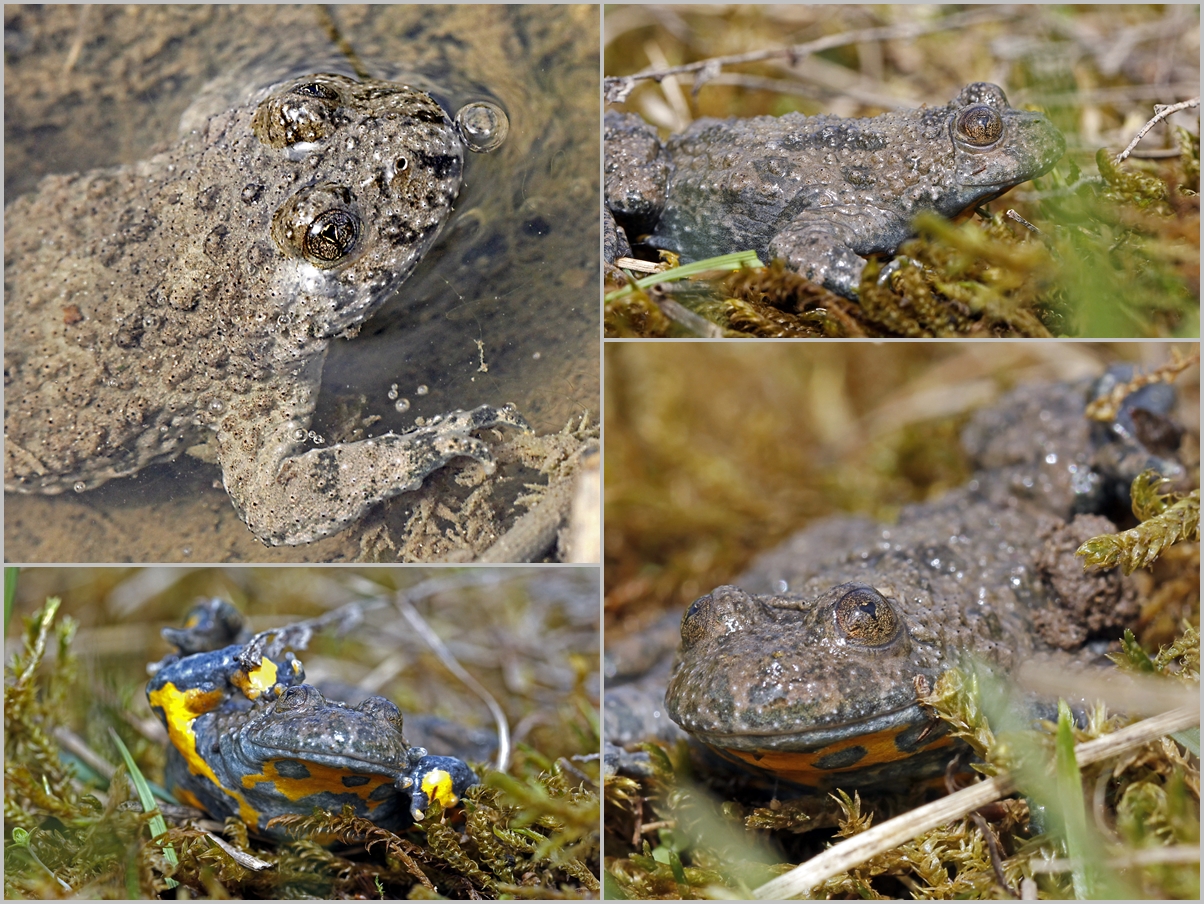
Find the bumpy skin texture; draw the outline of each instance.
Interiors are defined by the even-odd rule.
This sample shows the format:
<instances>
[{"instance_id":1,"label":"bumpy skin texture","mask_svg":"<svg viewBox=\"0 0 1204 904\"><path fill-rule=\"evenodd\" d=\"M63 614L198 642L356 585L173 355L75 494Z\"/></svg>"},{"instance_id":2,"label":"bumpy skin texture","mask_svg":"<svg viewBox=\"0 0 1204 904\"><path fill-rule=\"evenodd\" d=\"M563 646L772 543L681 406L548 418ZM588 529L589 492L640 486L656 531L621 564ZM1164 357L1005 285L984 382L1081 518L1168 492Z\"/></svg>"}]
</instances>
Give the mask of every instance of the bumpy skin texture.
<instances>
[{"instance_id":1,"label":"bumpy skin texture","mask_svg":"<svg viewBox=\"0 0 1204 904\"><path fill-rule=\"evenodd\" d=\"M1161 387L1149 387L1129 397L1115 424L1090 424L1082 414L1087 398L1129 373L1108 374L1094 388L1087 383L1024 386L971 420L963 440L979 470L968 484L932 502L907 506L893 526L850 515L823 519L758 559L732 586L722 586L694 602L681 620L681 646L663 702L669 717L694 737L744 768L809 788L873 786L940 772L953 752L944 728L917 705L916 678L931 683L969 656L1004 673L1031 660L1093 658L1084 645L1094 638L1113 638L1136 614L1136 595L1117 570L1086 572L1072 553L1085 538L1115 529L1105 517L1082 512L1106 509L1115 501L1113 490L1148 466L1174 477L1182 468L1149 448L1149 431L1130 429L1142 420L1165 421L1175 399ZM640 724L666 738L653 706L640 706L638 689L607 700L608 733L612 712L622 734L611 740L627 744ZM1113 472L1117 460L1126 461L1126 473Z\"/></svg>"},{"instance_id":2,"label":"bumpy skin texture","mask_svg":"<svg viewBox=\"0 0 1204 904\"><path fill-rule=\"evenodd\" d=\"M404 435L389 434L357 442L305 450L328 342L350 334L404 281L441 232L460 188L464 150L452 121L428 94L399 84L318 74L261 89L239 106L211 116L167 149L135 165L43 179L37 190L14 201L5 211L5 486L9 491L51 493L84 490L172 458L212 434L229 496L252 531L270 545L305 543L342 529L376 501L417 486L427 474L460 454L491 462L490 452L470 431L500 423L524 425L512 410L482 407Z\"/></svg>"},{"instance_id":3,"label":"bumpy skin texture","mask_svg":"<svg viewBox=\"0 0 1204 904\"><path fill-rule=\"evenodd\" d=\"M337 813L348 803L355 813L393 831L402 831L423 818L432 797L452 805L477 779L465 763L452 757L434 756L404 739L402 714L392 702L380 696L368 697L355 707L327 700L316 687L305 684L303 666L288 650L287 628L278 633L264 632L251 642L164 659L147 686L148 701L170 736L166 782L177 798L220 818L235 815L260 834L288 838L285 829L267 826L272 817L288 814L309 815L315 806ZM212 630L213 614L229 604L213 599L194 608L184 629L163 632L184 651L218 641L221 632Z\"/></svg>"},{"instance_id":4,"label":"bumpy skin texture","mask_svg":"<svg viewBox=\"0 0 1204 904\"><path fill-rule=\"evenodd\" d=\"M606 114L606 204L626 236L608 236L608 251L649 232L648 244L680 254L683 263L733 251L753 249L763 261L779 257L800 274L842 295L855 298L866 255L893 252L911 234L914 215L929 209L951 218L1049 170L1064 151L1064 139L1042 114L1011 109L1002 90L989 83L968 84L947 106L889 113L865 120L792 114L728 120L702 119L661 144L654 130L633 114Z\"/></svg>"}]
</instances>

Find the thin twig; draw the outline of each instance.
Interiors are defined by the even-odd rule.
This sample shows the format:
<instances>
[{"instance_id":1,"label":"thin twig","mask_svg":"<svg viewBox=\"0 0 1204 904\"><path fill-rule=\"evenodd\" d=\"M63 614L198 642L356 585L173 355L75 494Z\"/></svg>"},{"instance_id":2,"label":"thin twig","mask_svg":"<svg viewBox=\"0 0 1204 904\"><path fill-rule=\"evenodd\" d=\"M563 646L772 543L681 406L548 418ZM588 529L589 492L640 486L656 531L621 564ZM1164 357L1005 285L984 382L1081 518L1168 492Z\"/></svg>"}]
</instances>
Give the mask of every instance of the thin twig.
<instances>
[{"instance_id":1,"label":"thin twig","mask_svg":"<svg viewBox=\"0 0 1204 904\"><path fill-rule=\"evenodd\" d=\"M785 899L807 894L823 882L932 829L958 818L1016 791L1012 772L1004 772L954 794L891 819L837 844L785 874L755 889L754 896L759 899ZM1197 705L1178 709L1135 723L1109 735L1077 745L1075 751L1076 762L1083 766L1106 759L1165 735L1200 724L1200 710Z\"/></svg>"},{"instance_id":2,"label":"thin twig","mask_svg":"<svg viewBox=\"0 0 1204 904\"><path fill-rule=\"evenodd\" d=\"M434 632L412 604L410 598L426 596L424 585L431 582L423 582L408 590L399 591L394 597L394 604L418 634L423 638L445 667L480 698L489 709L495 721L498 737L498 746L495 764L497 771L504 772L508 765L510 750L509 727L507 717L494 696L485 687L463 668L438 635Z\"/></svg>"},{"instance_id":3,"label":"thin twig","mask_svg":"<svg viewBox=\"0 0 1204 904\"><path fill-rule=\"evenodd\" d=\"M1200 103L1200 97L1198 96L1189 100L1169 105L1155 105L1155 114L1139 131L1127 147L1116 157L1114 162L1118 164L1127 158L1136 146L1156 124L1176 112L1194 107L1198 107Z\"/></svg>"},{"instance_id":4,"label":"thin twig","mask_svg":"<svg viewBox=\"0 0 1204 904\"><path fill-rule=\"evenodd\" d=\"M722 67L782 57L788 58L793 63L809 55L838 47L873 41L912 38L924 34L966 27L1013 17L1016 14L992 9L964 12L928 22L910 21L840 33L790 47L766 49L721 57L671 67L647 69L632 75L620 77L609 77L604 80L607 103L622 103L638 81L651 79L659 81L669 76L688 73L697 73L695 91L704 82L718 73Z\"/></svg>"},{"instance_id":5,"label":"thin twig","mask_svg":"<svg viewBox=\"0 0 1204 904\"><path fill-rule=\"evenodd\" d=\"M494 768L503 772L508 764L510 749L510 731L507 717L495 698L470 674L462 667L448 648L412 605L416 601L438 594L470 587L498 584L521 577L525 573L519 569L510 569L502 571L479 569L475 571L460 572L450 577L429 578L394 594L391 601L447 668L479 697L489 709L495 721L498 739L498 748ZM346 584L367 596L377 597L360 603L366 611L388 603L382 598L380 585L358 575L348 575Z\"/></svg>"}]
</instances>

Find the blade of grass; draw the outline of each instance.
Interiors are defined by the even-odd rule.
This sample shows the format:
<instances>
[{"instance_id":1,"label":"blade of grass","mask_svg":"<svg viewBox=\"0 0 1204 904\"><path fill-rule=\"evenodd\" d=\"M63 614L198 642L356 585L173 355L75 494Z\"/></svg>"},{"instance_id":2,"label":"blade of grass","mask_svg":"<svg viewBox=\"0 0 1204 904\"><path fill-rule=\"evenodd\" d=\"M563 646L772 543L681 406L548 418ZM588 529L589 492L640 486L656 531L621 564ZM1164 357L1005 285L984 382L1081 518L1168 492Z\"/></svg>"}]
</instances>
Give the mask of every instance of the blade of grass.
<instances>
[{"instance_id":1,"label":"blade of grass","mask_svg":"<svg viewBox=\"0 0 1204 904\"><path fill-rule=\"evenodd\" d=\"M19 568L15 567L5 567L4 572L5 628L6 635L12 611Z\"/></svg>"},{"instance_id":2,"label":"blade of grass","mask_svg":"<svg viewBox=\"0 0 1204 904\"><path fill-rule=\"evenodd\" d=\"M718 270L737 270L747 268L761 268L765 266L758 258L755 251L749 250L715 257L685 265L641 278L626 286L607 294L604 299L607 303L622 298L638 289L645 289L655 284L680 280L706 272Z\"/></svg>"},{"instance_id":3,"label":"blade of grass","mask_svg":"<svg viewBox=\"0 0 1204 904\"><path fill-rule=\"evenodd\" d=\"M1093 845L1088 832L1082 786L1082 777L1075 757L1072 714L1066 702L1060 699L1058 703L1058 717L1055 746L1054 790L1064 826L1068 856L1071 863L1071 875L1077 899L1094 899L1098 897L1099 879L1097 872L1098 845Z\"/></svg>"},{"instance_id":4,"label":"blade of grass","mask_svg":"<svg viewBox=\"0 0 1204 904\"><path fill-rule=\"evenodd\" d=\"M110 726L109 733L121 754L139 795L140 800L145 812L154 814L149 822L153 838L158 838L165 834L167 829L163 816L158 811L157 805L149 785L119 735ZM173 866L179 865L173 846L169 843L163 842L164 858ZM166 881L169 888L177 887L178 883L173 879L167 877Z\"/></svg>"},{"instance_id":5,"label":"blade of grass","mask_svg":"<svg viewBox=\"0 0 1204 904\"><path fill-rule=\"evenodd\" d=\"M1199 727L1178 732L1171 733L1172 737L1192 753L1195 757L1200 757L1200 730Z\"/></svg>"}]
</instances>

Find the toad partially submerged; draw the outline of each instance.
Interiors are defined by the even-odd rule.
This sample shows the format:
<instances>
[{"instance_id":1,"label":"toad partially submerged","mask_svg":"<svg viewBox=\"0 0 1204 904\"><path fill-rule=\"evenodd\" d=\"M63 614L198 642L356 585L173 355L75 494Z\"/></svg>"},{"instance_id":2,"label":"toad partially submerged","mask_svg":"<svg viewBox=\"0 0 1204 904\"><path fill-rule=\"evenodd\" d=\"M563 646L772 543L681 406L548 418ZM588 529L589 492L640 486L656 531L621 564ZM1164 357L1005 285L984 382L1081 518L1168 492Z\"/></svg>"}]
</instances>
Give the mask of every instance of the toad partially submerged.
<instances>
[{"instance_id":1,"label":"toad partially submerged","mask_svg":"<svg viewBox=\"0 0 1204 904\"><path fill-rule=\"evenodd\" d=\"M671 739L676 729L660 716L664 712L693 738L742 769L807 788L880 786L939 773L962 746L947 735L947 727L916 702L920 686L932 687L945 670L974 661L1006 674L1025 661L1093 662L1102 643L1115 639L1138 612L1134 587L1115 570L1085 572L1074 552L1086 538L1116 529L1100 512L1115 512L1133 476L1150 467L1173 479L1185 473L1172 456L1181 435L1169 417L1175 395L1167 384L1152 384L1128 396L1113 424L1091 423L1083 414L1091 394L1104 394L1130 374L1122 368L1089 383L1025 386L970 421L962 440L978 469L970 483L931 502L905 506L896 524L884 525L862 517L842 516L820 520L761 558L731 586L721 586L695 601L680 621L680 650L670 673L666 662L642 681L607 693L607 734L616 743L629 743L649 734Z\"/></svg>"},{"instance_id":2,"label":"toad partially submerged","mask_svg":"<svg viewBox=\"0 0 1204 904\"><path fill-rule=\"evenodd\" d=\"M304 683L304 669L291 650L306 645L309 628L303 623L246 638L240 614L228 603L215 599L200 603L189 615L184 630L165 629L164 636L181 651L157 664L146 691L152 709L167 729L170 741L165 782L179 800L219 818L237 816L257 833L286 838L285 830L267 824L273 817L289 814L309 816L315 806L338 814L344 805L383 828L400 831L423 820L432 800L452 807L477 779L469 767L456 757L429 755L425 748L408 744L402 732L403 718L396 705L381 696L368 697L355 707L327 700L317 688Z\"/></svg>"},{"instance_id":3,"label":"toad partially submerged","mask_svg":"<svg viewBox=\"0 0 1204 904\"><path fill-rule=\"evenodd\" d=\"M740 119L702 119L662 143L653 128L633 114L608 113L605 120L607 233L606 260L630 253L629 243L644 238L650 246L679 254L683 263L750 248L765 262L777 257L808 279L855 299L866 255L893 253L912 233L912 220L925 209L952 218L1048 171L1065 151L1064 138L1043 115L1011 108L1002 90L991 83L972 83L945 106L892 112L864 120L791 114Z\"/></svg>"},{"instance_id":4,"label":"toad partially submerged","mask_svg":"<svg viewBox=\"0 0 1204 904\"><path fill-rule=\"evenodd\" d=\"M428 93L402 84L313 73L256 90L242 103L204 116L190 110L180 141L140 163L80 174L50 176L5 210L5 487L10 491L51 494L86 490L177 456L211 437L229 496L252 532L270 545L307 543L345 528L375 502L419 486L424 477L459 455L493 466L490 450L473 432L499 424L526 425L509 406L453 412L408 432L306 449L317 398L327 346L334 337L351 335L399 287L430 248L451 214L462 180L465 140L451 118Z\"/></svg>"}]
</instances>

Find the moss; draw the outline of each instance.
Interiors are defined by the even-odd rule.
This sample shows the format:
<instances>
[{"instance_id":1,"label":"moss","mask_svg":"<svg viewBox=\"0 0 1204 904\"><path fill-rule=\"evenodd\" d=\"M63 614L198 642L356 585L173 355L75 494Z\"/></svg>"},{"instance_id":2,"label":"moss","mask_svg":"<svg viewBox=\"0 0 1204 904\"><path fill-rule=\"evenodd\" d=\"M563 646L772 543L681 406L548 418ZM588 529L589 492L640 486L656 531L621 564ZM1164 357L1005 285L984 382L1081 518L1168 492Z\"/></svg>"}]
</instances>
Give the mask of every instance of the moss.
<instances>
[{"instance_id":1,"label":"moss","mask_svg":"<svg viewBox=\"0 0 1204 904\"><path fill-rule=\"evenodd\" d=\"M1122 532L1094 537L1086 541L1076 552L1088 565L1102 568L1120 566L1125 574L1150 566L1169 547L1179 542L1199 539L1199 488L1187 493L1158 493L1159 489L1171 483L1153 471L1145 471L1134 479L1131 489L1133 514L1142 522L1137 526Z\"/></svg>"}]
</instances>

